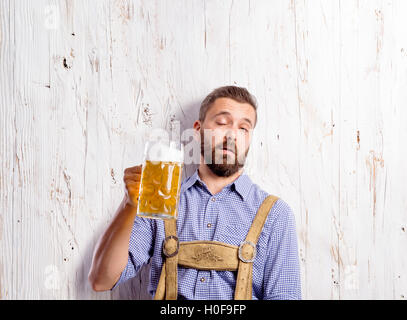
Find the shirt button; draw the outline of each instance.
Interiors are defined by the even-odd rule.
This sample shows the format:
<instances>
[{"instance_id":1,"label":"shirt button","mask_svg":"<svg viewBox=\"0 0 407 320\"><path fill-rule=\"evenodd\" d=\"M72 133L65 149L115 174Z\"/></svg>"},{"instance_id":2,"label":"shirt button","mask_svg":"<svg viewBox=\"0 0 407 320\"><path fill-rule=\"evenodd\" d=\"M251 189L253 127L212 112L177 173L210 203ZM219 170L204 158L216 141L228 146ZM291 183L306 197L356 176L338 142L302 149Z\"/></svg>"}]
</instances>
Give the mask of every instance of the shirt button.
<instances>
[{"instance_id":1,"label":"shirt button","mask_svg":"<svg viewBox=\"0 0 407 320\"><path fill-rule=\"evenodd\" d=\"M217 200L215 199L217 198L213 197L210 199L214 202Z\"/></svg>"},{"instance_id":2,"label":"shirt button","mask_svg":"<svg viewBox=\"0 0 407 320\"><path fill-rule=\"evenodd\" d=\"M207 226L209 228L211 228L212 224L210 223L208 223Z\"/></svg>"},{"instance_id":3,"label":"shirt button","mask_svg":"<svg viewBox=\"0 0 407 320\"><path fill-rule=\"evenodd\" d=\"M203 276L200 280L201 282L205 282L205 278Z\"/></svg>"}]
</instances>

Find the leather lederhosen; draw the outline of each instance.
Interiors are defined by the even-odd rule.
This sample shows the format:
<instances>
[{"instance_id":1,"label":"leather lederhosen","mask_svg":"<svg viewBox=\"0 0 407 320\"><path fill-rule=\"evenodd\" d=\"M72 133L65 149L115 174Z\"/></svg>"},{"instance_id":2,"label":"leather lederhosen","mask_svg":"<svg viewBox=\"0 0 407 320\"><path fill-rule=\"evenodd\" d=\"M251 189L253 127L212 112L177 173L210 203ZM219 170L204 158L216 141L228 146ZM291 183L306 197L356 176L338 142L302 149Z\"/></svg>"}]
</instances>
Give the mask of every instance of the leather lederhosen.
<instances>
[{"instance_id":1,"label":"leather lederhosen","mask_svg":"<svg viewBox=\"0 0 407 320\"><path fill-rule=\"evenodd\" d=\"M253 264L256 254L256 245L259 237L271 208L279 198L273 195L268 195L261 204L258 210L247 235L244 241L238 246L216 241L191 241L179 242L177 237L176 224L176 219L165 220L165 239L163 243L163 251L165 258L156 292L154 298L156 300L176 300L178 291L177 272L178 274L178 265L187 268L194 268L200 270L210 270L237 271L236 285L234 299L237 300L252 300L252 274Z\"/></svg>"}]
</instances>

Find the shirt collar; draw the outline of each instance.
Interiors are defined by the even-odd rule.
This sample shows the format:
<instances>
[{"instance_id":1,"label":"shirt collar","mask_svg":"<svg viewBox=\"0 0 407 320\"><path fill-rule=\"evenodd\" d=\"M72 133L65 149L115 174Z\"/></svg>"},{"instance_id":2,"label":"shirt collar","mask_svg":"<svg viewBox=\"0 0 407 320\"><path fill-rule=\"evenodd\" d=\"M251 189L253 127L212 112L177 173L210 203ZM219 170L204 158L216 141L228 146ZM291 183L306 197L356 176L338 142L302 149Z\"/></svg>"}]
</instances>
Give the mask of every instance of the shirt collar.
<instances>
[{"instance_id":1,"label":"shirt collar","mask_svg":"<svg viewBox=\"0 0 407 320\"><path fill-rule=\"evenodd\" d=\"M184 180L182 183L180 193L182 193L186 190L188 189L198 181L202 182L200 178L199 179L198 170L197 168L192 175Z\"/></svg>"},{"instance_id":2,"label":"shirt collar","mask_svg":"<svg viewBox=\"0 0 407 320\"><path fill-rule=\"evenodd\" d=\"M246 200L249 193L251 187L253 183L248 175L243 171L240 176L231 183L224 187L232 186L231 187L243 198L241 199ZM188 178L185 179L182 184L180 192L182 193L197 183L202 183L200 184L205 185L205 184L200 178L198 173L198 169L195 169L194 173Z\"/></svg>"}]
</instances>

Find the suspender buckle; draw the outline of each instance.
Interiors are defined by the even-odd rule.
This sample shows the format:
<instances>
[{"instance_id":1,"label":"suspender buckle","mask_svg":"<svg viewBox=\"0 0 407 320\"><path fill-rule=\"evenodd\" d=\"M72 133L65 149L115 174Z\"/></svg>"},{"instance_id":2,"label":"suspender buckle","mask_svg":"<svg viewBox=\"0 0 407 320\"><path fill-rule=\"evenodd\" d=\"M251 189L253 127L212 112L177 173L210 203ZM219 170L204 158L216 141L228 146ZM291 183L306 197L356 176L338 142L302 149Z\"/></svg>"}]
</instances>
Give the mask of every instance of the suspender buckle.
<instances>
[{"instance_id":1,"label":"suspender buckle","mask_svg":"<svg viewBox=\"0 0 407 320\"><path fill-rule=\"evenodd\" d=\"M240 260L247 263L251 263L255 261L254 260L256 255L256 246L253 242L246 240L245 240L239 245L238 252L238 256ZM243 247L246 245L248 245L253 248L252 249L246 248ZM249 257L252 256L251 258Z\"/></svg>"},{"instance_id":2,"label":"suspender buckle","mask_svg":"<svg viewBox=\"0 0 407 320\"><path fill-rule=\"evenodd\" d=\"M165 256L169 258L174 256L178 254L179 248L180 246L178 237L171 235L172 236L167 236L163 241L162 249ZM172 239L176 241L176 247L175 244L170 242L174 242L170 240ZM170 254L169 252L170 250Z\"/></svg>"}]
</instances>

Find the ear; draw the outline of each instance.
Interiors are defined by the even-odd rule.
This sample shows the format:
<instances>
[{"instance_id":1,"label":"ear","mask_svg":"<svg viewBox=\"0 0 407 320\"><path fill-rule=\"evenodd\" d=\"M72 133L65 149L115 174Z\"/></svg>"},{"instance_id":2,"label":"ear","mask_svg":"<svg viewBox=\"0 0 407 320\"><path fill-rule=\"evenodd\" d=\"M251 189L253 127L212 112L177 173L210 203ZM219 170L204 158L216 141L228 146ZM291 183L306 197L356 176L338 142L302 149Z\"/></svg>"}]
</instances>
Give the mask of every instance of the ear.
<instances>
[{"instance_id":1,"label":"ear","mask_svg":"<svg viewBox=\"0 0 407 320\"><path fill-rule=\"evenodd\" d=\"M199 131L201 127L201 123L200 120L196 120L193 125L193 128L198 131Z\"/></svg>"},{"instance_id":2,"label":"ear","mask_svg":"<svg viewBox=\"0 0 407 320\"><path fill-rule=\"evenodd\" d=\"M201 124L200 120L196 120L193 125L194 131L195 129L194 136L194 140L199 142L200 140L200 134Z\"/></svg>"}]
</instances>

